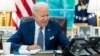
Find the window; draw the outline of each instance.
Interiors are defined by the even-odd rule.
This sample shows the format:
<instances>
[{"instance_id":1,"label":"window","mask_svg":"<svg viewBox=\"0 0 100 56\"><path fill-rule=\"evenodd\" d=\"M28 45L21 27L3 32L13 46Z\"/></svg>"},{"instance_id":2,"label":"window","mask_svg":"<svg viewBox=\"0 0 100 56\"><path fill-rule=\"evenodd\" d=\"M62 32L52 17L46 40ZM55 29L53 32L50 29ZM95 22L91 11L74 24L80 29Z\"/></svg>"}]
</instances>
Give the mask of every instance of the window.
<instances>
[{"instance_id":1,"label":"window","mask_svg":"<svg viewBox=\"0 0 100 56\"><path fill-rule=\"evenodd\" d=\"M40 1L45 2L49 4L50 12L50 14L48 15L53 16L62 17L66 17L68 23L67 24L66 29L68 27L72 27L72 26L74 19L74 12L75 4L75 0L36 0L36 2L42 2Z\"/></svg>"}]
</instances>

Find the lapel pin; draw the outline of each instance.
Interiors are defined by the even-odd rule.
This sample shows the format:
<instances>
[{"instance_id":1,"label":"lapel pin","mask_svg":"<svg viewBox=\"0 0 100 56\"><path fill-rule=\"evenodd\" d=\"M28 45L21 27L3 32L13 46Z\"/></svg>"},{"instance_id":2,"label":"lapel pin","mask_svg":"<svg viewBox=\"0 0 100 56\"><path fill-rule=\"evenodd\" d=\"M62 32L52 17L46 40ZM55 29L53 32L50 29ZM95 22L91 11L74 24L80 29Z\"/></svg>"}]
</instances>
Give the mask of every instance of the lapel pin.
<instances>
[{"instance_id":1,"label":"lapel pin","mask_svg":"<svg viewBox=\"0 0 100 56\"><path fill-rule=\"evenodd\" d=\"M47 30L50 31L50 29Z\"/></svg>"}]
</instances>

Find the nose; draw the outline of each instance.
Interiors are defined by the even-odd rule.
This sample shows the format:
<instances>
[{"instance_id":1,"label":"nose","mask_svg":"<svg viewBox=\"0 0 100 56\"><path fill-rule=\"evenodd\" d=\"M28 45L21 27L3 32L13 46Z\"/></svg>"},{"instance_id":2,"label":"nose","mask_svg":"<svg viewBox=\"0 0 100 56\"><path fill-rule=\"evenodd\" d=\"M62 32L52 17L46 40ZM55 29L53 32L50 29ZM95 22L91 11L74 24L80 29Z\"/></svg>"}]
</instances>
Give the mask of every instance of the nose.
<instances>
[{"instance_id":1,"label":"nose","mask_svg":"<svg viewBox=\"0 0 100 56\"><path fill-rule=\"evenodd\" d=\"M46 21L49 19L46 15L44 18L45 22Z\"/></svg>"}]
</instances>

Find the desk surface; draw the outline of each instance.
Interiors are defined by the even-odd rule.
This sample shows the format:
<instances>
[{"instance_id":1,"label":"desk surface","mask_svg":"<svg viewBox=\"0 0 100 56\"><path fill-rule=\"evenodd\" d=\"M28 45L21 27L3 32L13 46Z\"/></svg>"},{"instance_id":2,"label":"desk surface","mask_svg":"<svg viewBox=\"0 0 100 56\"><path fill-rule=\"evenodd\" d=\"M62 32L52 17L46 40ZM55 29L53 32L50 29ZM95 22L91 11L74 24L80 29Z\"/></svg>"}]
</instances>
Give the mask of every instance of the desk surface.
<instances>
[{"instance_id":1,"label":"desk surface","mask_svg":"<svg viewBox=\"0 0 100 56\"><path fill-rule=\"evenodd\" d=\"M0 50L0 54L1 52L0 56L45 56L43 55L48 56L63 56L61 55L62 51L60 50L50 50L42 51L44 50L39 51L36 53L33 52L35 51L34 49L32 54L32 52L30 53L25 52L27 53L23 52L25 53L20 53L16 54L18 53L14 54L9 54L5 55L3 54L3 50Z\"/></svg>"},{"instance_id":2,"label":"desk surface","mask_svg":"<svg viewBox=\"0 0 100 56\"><path fill-rule=\"evenodd\" d=\"M3 55L4 54L0 55L1 56L45 56L43 55L17 55L13 54ZM63 56L61 55L44 55L47 56Z\"/></svg>"}]
</instances>

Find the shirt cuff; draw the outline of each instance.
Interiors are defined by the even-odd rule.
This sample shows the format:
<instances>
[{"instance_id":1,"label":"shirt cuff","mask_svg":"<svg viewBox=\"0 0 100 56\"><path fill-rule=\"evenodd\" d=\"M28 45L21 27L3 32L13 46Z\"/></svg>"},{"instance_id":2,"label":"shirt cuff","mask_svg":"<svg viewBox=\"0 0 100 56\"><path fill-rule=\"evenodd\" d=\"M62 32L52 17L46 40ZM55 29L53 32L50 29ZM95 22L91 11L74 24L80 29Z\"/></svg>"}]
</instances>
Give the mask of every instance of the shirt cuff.
<instances>
[{"instance_id":1,"label":"shirt cuff","mask_svg":"<svg viewBox=\"0 0 100 56\"><path fill-rule=\"evenodd\" d=\"M26 53L30 53L29 52L27 49L28 46L26 45L22 45L19 49L19 53L22 54L26 52Z\"/></svg>"},{"instance_id":2,"label":"shirt cuff","mask_svg":"<svg viewBox=\"0 0 100 56\"><path fill-rule=\"evenodd\" d=\"M18 49L21 50L27 50L28 45L27 47L27 45L23 45Z\"/></svg>"}]
</instances>

